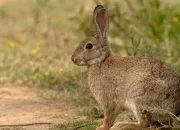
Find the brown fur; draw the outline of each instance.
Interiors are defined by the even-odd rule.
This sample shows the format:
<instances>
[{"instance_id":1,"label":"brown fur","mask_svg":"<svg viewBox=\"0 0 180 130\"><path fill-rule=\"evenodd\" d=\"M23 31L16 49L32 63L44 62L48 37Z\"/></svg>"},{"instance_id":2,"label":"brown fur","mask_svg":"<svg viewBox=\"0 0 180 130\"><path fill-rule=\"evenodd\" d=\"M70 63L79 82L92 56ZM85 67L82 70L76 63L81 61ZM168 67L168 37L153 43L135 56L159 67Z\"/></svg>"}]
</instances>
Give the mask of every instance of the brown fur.
<instances>
[{"instance_id":1,"label":"brown fur","mask_svg":"<svg viewBox=\"0 0 180 130\"><path fill-rule=\"evenodd\" d=\"M94 20L96 27L97 31L97 35L94 36L83 41L77 48L74 53L72 57L73 62L77 65L88 66L88 84L92 92L96 99L103 108L104 110L104 117L103 124L96 130L119 130L132 129L132 130L145 128L146 126L155 125L155 122L161 121L164 122L168 121L170 116L166 116L169 115L162 110L166 110L176 115L180 110L180 79L173 69L169 68L165 63L151 57L144 56L138 57L134 56L124 57L112 54L111 49L107 41L108 17L104 19L103 26L100 26L101 22L96 23L100 16L100 21L102 21L102 16L108 16L106 10L103 6L99 5L94 9ZM128 109L133 112L134 115L138 122L134 123L130 122L124 122L116 123L113 127L113 124L121 108ZM93 49L87 49L86 46L89 42L93 45Z\"/></svg>"}]
</instances>

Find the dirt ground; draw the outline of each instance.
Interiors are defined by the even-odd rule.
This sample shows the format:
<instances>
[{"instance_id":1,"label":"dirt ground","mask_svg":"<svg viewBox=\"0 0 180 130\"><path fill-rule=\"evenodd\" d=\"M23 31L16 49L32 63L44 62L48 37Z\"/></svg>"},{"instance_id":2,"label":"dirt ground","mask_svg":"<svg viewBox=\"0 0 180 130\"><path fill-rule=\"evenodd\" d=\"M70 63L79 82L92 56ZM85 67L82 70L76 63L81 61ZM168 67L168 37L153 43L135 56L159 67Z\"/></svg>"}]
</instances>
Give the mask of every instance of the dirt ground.
<instances>
[{"instance_id":1,"label":"dirt ground","mask_svg":"<svg viewBox=\"0 0 180 130\"><path fill-rule=\"evenodd\" d=\"M0 85L0 130L55 130L54 126L59 123L63 123L68 121L72 121L79 118L76 114L76 109L72 108L74 107L67 104L63 102L55 101L52 99L46 99L41 96L39 96L39 89L33 87L33 88L28 87L24 86L20 86L16 85L17 86L7 85ZM24 126L2 127L2 125L26 125L26 124L31 126ZM37 123L46 123L48 124L35 124ZM30 124L35 123L34 126Z\"/></svg>"}]
</instances>

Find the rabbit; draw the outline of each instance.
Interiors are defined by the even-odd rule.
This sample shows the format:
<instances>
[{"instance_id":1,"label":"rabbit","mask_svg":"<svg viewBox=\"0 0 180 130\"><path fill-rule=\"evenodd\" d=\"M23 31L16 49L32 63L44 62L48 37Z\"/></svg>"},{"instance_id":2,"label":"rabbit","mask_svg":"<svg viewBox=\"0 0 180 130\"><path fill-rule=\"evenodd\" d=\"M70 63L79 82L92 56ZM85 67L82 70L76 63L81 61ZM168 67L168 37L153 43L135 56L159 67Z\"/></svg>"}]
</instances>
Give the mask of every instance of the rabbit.
<instances>
[{"instance_id":1,"label":"rabbit","mask_svg":"<svg viewBox=\"0 0 180 130\"><path fill-rule=\"evenodd\" d=\"M88 70L88 85L97 102L101 105L104 110L104 117L102 125L95 130L126 130L130 129L133 130L146 128L149 126L155 125L159 122L164 122L168 121L172 119L172 115L178 116L180 113L180 79L178 76L178 74L165 63L161 61L151 57L147 56L130 56L124 57L117 55L113 53L109 44L107 35L109 26L109 19L107 10L101 5L97 5L94 10L93 14L93 18L96 30L96 34L93 36L88 38L80 43L75 50L71 58L75 65L82 66L87 66ZM126 121L114 123L117 116L122 109L125 109L131 111L137 120L137 122L130 122Z\"/></svg>"}]
</instances>

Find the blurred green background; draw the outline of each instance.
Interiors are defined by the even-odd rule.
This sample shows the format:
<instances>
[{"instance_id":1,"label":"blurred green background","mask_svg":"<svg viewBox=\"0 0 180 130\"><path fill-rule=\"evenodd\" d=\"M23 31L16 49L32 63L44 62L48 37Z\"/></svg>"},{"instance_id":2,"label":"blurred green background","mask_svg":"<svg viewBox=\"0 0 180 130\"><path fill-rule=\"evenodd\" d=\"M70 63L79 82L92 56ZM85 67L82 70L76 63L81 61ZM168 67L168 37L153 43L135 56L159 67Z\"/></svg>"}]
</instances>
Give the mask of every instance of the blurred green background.
<instances>
[{"instance_id":1,"label":"blurred green background","mask_svg":"<svg viewBox=\"0 0 180 130\"><path fill-rule=\"evenodd\" d=\"M96 103L88 89L86 82L86 67L76 67L71 61L71 56L76 46L87 37L94 34L94 27L92 19L92 11L97 4L102 4L108 9L110 20L109 40L114 52L123 56L132 55L147 55L155 57L167 63L179 73L180 73L180 0L94 0L88 0L90 1L78 0L71 1L63 0L0 0L0 83L4 83L9 82L23 84L29 86L38 86L44 88L59 90L59 93L65 93L73 94L73 98L69 102L82 107L78 110L80 114L93 117L102 117L102 111L95 107ZM65 125L61 127L65 129L66 125ZM86 93L86 97L82 96Z\"/></svg>"},{"instance_id":2,"label":"blurred green background","mask_svg":"<svg viewBox=\"0 0 180 130\"><path fill-rule=\"evenodd\" d=\"M179 73L180 69L180 15L180 9L179 2L165 0L161 2L158 0L131 0L127 1L123 0L120 1L116 0L111 1L107 0L98 1L98 0L84 2L83 0L72 1L60 0L22 0L20 5L18 0L10 0L8 1L1 2L0 13L0 44L1 53L0 58L0 75L3 80L8 80L46 87L53 87L70 78L71 80L76 80L76 75L80 72L80 68L73 65L70 59L72 53L76 46L86 37L94 34L94 28L92 20L92 12L96 4L103 4L108 9L110 17L110 23L109 40L115 52L123 56L132 55L149 55L160 59L166 62L176 69Z\"/></svg>"}]
</instances>

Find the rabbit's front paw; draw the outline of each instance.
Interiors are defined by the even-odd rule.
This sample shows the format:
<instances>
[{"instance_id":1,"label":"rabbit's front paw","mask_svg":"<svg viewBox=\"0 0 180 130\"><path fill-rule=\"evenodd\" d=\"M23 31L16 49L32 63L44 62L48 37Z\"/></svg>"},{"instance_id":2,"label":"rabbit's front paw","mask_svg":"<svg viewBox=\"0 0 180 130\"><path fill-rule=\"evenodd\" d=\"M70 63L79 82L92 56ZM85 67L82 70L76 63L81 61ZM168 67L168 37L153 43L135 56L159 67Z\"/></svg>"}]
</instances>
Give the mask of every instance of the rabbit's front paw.
<instances>
[{"instance_id":1,"label":"rabbit's front paw","mask_svg":"<svg viewBox=\"0 0 180 130\"><path fill-rule=\"evenodd\" d=\"M109 130L109 128L107 126L103 125L99 126L101 127L96 128L96 130Z\"/></svg>"}]
</instances>

